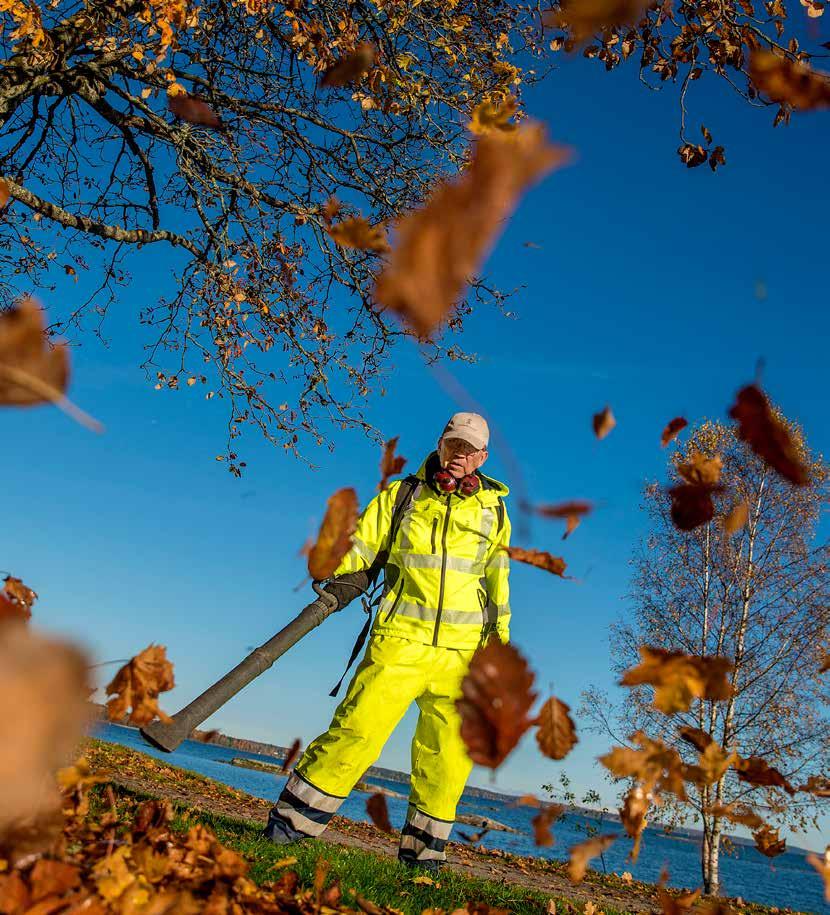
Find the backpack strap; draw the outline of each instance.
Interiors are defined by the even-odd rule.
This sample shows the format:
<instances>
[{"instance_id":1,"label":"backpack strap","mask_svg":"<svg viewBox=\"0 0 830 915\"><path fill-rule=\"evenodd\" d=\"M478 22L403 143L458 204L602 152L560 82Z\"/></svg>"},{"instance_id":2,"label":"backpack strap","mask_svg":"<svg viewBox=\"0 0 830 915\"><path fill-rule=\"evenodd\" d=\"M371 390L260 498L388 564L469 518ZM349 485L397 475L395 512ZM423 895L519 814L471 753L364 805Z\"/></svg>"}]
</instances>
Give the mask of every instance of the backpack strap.
<instances>
[{"instance_id":1,"label":"backpack strap","mask_svg":"<svg viewBox=\"0 0 830 915\"><path fill-rule=\"evenodd\" d=\"M499 496L496 508L497 516L497 533L500 534L504 525L506 509L503 497Z\"/></svg>"}]
</instances>

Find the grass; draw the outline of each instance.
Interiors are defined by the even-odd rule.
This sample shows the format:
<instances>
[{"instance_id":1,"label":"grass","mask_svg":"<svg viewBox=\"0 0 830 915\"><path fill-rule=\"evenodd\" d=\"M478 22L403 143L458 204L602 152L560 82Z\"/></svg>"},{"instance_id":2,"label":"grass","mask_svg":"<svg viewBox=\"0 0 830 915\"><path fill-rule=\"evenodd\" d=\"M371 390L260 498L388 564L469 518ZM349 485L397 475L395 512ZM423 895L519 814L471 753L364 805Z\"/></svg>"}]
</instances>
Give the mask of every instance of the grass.
<instances>
[{"instance_id":1,"label":"grass","mask_svg":"<svg viewBox=\"0 0 830 915\"><path fill-rule=\"evenodd\" d=\"M356 899L358 895L378 905L394 908L408 915L420 915L426 909L440 909L450 913L471 903L509 910L517 915L572 915L583 910L583 905L563 898L554 898L538 890L473 877L448 869L432 877L434 884L414 882L424 872L407 868L392 857L315 840L277 846L261 836L262 824L254 824L174 803L176 814L171 826L174 830L185 832L193 825L202 824L211 830L224 845L243 854L250 864L249 877L258 884L266 884L279 878L285 868L297 872L302 888L312 888L319 858L324 858L329 865L326 886L337 878L343 892L343 905L358 909ZM148 795L115 786L117 796L141 800ZM604 908L605 915L623 915L622 910ZM289 865L274 867L287 858L297 858Z\"/></svg>"}]
</instances>

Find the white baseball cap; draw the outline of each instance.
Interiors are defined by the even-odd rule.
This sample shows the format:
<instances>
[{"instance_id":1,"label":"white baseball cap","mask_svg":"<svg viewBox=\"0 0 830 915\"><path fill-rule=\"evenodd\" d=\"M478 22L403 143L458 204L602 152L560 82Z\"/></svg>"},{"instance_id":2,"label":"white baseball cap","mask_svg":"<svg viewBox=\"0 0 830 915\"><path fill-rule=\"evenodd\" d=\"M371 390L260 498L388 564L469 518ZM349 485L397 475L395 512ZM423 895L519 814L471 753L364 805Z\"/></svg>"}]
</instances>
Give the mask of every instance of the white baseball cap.
<instances>
[{"instance_id":1,"label":"white baseball cap","mask_svg":"<svg viewBox=\"0 0 830 915\"><path fill-rule=\"evenodd\" d=\"M460 439L470 444L477 450L481 450L487 448L489 440L489 428L485 418L476 413L468 412L457 412L449 420L440 438L453 438Z\"/></svg>"}]
</instances>

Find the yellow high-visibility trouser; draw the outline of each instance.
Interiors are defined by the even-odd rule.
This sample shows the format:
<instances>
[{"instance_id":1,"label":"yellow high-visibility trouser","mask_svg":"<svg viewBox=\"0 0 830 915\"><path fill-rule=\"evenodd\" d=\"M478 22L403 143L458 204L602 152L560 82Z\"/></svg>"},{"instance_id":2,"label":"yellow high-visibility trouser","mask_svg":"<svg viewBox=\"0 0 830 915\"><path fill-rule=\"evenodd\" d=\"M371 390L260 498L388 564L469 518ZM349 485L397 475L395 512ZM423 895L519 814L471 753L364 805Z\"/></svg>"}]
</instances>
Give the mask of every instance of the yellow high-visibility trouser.
<instances>
[{"instance_id":1,"label":"yellow high-visibility trouser","mask_svg":"<svg viewBox=\"0 0 830 915\"><path fill-rule=\"evenodd\" d=\"M301 833L318 836L358 780L377 759L381 749L413 701L417 702L420 711L411 751L411 787L406 825L402 831L400 856L418 860L442 860L459 799L473 766L460 735L460 719L455 705L474 650L443 648L391 636L374 635L328 730L309 745L277 803L275 811Z\"/></svg>"}]
</instances>

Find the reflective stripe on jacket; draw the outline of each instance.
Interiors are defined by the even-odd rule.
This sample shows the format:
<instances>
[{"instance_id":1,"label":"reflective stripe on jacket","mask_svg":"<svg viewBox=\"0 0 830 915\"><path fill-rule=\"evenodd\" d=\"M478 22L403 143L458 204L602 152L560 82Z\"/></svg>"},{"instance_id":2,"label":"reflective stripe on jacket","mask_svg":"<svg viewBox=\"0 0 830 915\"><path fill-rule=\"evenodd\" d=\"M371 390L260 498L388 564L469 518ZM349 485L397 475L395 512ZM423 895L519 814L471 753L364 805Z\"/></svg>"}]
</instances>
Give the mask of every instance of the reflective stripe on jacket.
<instances>
[{"instance_id":1,"label":"reflective stripe on jacket","mask_svg":"<svg viewBox=\"0 0 830 915\"><path fill-rule=\"evenodd\" d=\"M401 521L387 561L385 589L372 632L449 648L473 648L494 631L506 642L509 635L509 559L505 548L509 545L511 527L503 500L509 490L505 485L481 473L482 488L473 496L439 493L426 482L427 474L438 466L435 452L426 459L416 474L419 481ZM380 550L386 549L399 480L394 482L371 501L359 519L352 547L335 572L335 576L368 568Z\"/></svg>"}]
</instances>

